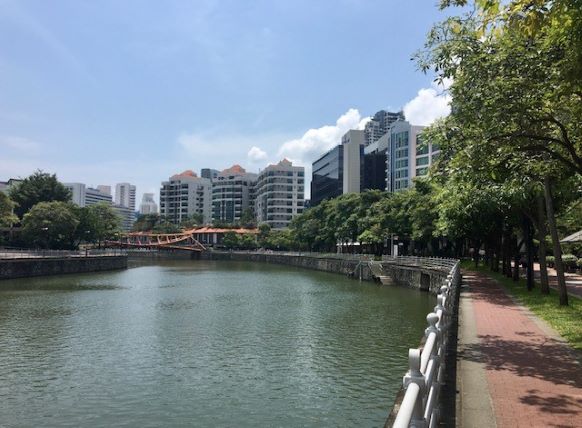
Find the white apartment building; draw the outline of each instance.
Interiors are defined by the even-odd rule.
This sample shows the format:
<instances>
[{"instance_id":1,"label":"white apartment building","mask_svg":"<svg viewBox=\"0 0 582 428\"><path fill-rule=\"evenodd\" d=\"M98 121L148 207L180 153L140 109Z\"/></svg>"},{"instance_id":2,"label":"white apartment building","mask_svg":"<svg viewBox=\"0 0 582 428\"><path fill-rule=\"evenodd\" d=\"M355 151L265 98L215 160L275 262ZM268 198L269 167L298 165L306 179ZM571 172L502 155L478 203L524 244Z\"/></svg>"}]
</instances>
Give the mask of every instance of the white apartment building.
<instances>
[{"instance_id":1,"label":"white apartment building","mask_svg":"<svg viewBox=\"0 0 582 428\"><path fill-rule=\"evenodd\" d=\"M145 193L142 195L142 199L139 210L140 214L144 215L147 214L158 214L158 207L154 200L154 193Z\"/></svg>"},{"instance_id":2,"label":"white apartment building","mask_svg":"<svg viewBox=\"0 0 582 428\"><path fill-rule=\"evenodd\" d=\"M412 125L408 122L403 120L398 120L391 125L390 129L389 150L387 150L386 171L386 191L393 192L403 190L412 186L414 178L427 175L430 166L440 153L439 147L429 142L422 142L421 132L426 127Z\"/></svg>"},{"instance_id":3,"label":"white apartment building","mask_svg":"<svg viewBox=\"0 0 582 428\"><path fill-rule=\"evenodd\" d=\"M218 174L212 181L212 219L232 223L240 221L241 216L245 209L251 208L254 213L255 193L255 186L257 181L258 175L254 173L247 173L246 170L239 165L233 165L232 167L224 170Z\"/></svg>"},{"instance_id":4,"label":"white apartment building","mask_svg":"<svg viewBox=\"0 0 582 428\"><path fill-rule=\"evenodd\" d=\"M286 158L275 165L270 165L259 173L256 188L256 194L255 211L258 223L267 223L274 229L283 229L288 227L293 217L303 212L304 206L304 167L294 166Z\"/></svg>"},{"instance_id":5,"label":"white apartment building","mask_svg":"<svg viewBox=\"0 0 582 428\"><path fill-rule=\"evenodd\" d=\"M194 214L202 214L204 223L210 223L212 216L211 180L199 177L192 170L187 170L180 174L174 175L167 181L162 182L162 186L160 192L160 214L172 223L178 224L182 221L187 219Z\"/></svg>"},{"instance_id":6,"label":"white apartment building","mask_svg":"<svg viewBox=\"0 0 582 428\"><path fill-rule=\"evenodd\" d=\"M343 154L343 194L350 193L360 193L362 186L362 176L364 148L366 140L365 130L350 130L342 136Z\"/></svg>"},{"instance_id":7,"label":"white apartment building","mask_svg":"<svg viewBox=\"0 0 582 428\"><path fill-rule=\"evenodd\" d=\"M130 208L133 211L135 211L136 203L136 186L129 183L116 183L115 200L115 204L118 205Z\"/></svg>"}]
</instances>

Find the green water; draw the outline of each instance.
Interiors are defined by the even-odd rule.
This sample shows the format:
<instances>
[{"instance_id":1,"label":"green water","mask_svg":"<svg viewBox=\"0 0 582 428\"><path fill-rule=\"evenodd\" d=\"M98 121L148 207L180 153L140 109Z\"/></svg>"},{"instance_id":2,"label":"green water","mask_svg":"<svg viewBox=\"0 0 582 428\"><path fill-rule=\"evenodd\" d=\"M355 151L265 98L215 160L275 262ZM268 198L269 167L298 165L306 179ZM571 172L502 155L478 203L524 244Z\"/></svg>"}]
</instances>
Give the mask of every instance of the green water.
<instances>
[{"instance_id":1,"label":"green water","mask_svg":"<svg viewBox=\"0 0 582 428\"><path fill-rule=\"evenodd\" d=\"M435 303L429 294L396 287L382 287L332 274L272 265L230 262L174 261L136 267L125 271L4 281L0 282L0 427L106 427L235 426L242 427L275 426L382 426L407 367L407 348L417 344L425 326L425 315Z\"/></svg>"}]
</instances>

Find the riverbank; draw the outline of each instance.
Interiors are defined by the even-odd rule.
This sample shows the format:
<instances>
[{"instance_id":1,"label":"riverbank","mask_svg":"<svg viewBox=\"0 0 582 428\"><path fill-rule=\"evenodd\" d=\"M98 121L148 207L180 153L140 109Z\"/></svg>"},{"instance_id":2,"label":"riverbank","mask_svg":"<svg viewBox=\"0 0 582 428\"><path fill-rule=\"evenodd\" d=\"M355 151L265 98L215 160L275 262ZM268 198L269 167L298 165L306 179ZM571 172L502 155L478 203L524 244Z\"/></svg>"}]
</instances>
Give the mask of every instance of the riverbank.
<instances>
[{"instance_id":1,"label":"riverbank","mask_svg":"<svg viewBox=\"0 0 582 428\"><path fill-rule=\"evenodd\" d=\"M39 257L19 258L0 260L0 280L30 277L55 275L106 271L123 269L127 269L128 257L125 255L105 255L83 256L79 255L74 257Z\"/></svg>"}]
</instances>

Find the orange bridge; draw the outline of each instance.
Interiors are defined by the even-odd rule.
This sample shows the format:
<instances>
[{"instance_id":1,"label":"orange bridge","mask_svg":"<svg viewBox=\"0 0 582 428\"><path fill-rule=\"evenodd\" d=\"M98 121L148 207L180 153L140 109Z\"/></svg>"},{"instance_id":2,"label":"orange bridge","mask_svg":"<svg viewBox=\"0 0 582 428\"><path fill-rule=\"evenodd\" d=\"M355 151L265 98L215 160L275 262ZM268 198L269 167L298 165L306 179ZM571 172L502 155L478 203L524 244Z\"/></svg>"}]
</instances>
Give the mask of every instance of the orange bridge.
<instances>
[{"instance_id":1,"label":"orange bridge","mask_svg":"<svg viewBox=\"0 0 582 428\"><path fill-rule=\"evenodd\" d=\"M126 248L140 248L166 250L185 250L199 252L207 250L207 245L221 245L225 234L231 232L241 235L249 234L255 236L259 233L257 229L235 229L204 227L200 227L176 233L162 234L147 232L133 232L124 234L120 236L119 240L112 240L106 241L107 246Z\"/></svg>"}]
</instances>

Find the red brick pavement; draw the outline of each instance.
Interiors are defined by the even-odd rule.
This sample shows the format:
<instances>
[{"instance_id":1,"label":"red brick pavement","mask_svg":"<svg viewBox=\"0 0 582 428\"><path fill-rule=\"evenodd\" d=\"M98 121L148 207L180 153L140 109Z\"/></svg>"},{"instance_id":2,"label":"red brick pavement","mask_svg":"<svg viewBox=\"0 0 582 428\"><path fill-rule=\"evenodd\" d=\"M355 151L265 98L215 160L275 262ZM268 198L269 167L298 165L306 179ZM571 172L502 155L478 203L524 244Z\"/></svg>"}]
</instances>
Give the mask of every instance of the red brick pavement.
<instances>
[{"instance_id":1,"label":"red brick pavement","mask_svg":"<svg viewBox=\"0 0 582 428\"><path fill-rule=\"evenodd\" d=\"M461 358L473 358L483 363L498 427L582 427L582 367L571 349L549 331L545 331L526 309L516 304L495 281L480 273L464 272L464 281L470 288L473 301L473 309L479 341L478 349L464 351Z\"/></svg>"}]
</instances>

